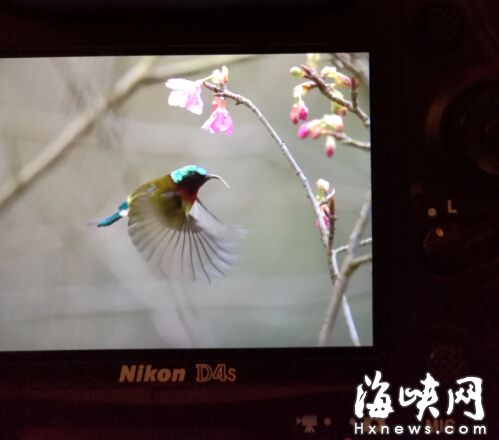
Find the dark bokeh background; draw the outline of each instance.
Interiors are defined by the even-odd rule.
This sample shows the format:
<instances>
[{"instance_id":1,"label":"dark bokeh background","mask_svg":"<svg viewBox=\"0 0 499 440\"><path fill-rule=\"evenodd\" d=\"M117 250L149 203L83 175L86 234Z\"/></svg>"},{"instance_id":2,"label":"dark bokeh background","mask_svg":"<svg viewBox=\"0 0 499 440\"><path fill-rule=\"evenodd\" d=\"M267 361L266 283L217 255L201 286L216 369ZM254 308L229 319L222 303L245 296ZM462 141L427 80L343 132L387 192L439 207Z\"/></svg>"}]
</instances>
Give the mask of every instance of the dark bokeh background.
<instances>
[{"instance_id":1,"label":"dark bokeh background","mask_svg":"<svg viewBox=\"0 0 499 440\"><path fill-rule=\"evenodd\" d=\"M199 128L209 115L210 94L204 91L205 111L201 117L167 105L168 91L160 81L141 86L117 107L110 110L45 173L0 210L0 350L187 347L282 347L315 346L331 291L325 253L316 230L312 209L296 176L268 133L247 108L228 104L235 124L233 136L213 135ZM230 191L216 181L205 185L200 194L205 204L226 222L243 225L249 232L241 244L239 260L226 276L211 283L182 283L156 279L128 238L125 221L104 229L87 226L88 221L108 215L139 184L187 164L197 164L225 178L231 186ZM0 59L0 186L33 158L86 108L109 91L126 71L141 60L137 57L90 57L86 58ZM346 244L370 182L370 154L339 145L332 160L325 157L322 140L299 140L289 118L293 87L300 81L289 74L289 67L305 62L305 55L261 55L229 66L231 90L246 96L258 106L285 141L313 185L320 176L334 183L338 218L336 246ZM370 265L365 265L354 274L347 293L362 344L372 345L372 290ZM316 92L307 97L311 118L321 117L330 104ZM369 133L352 115L346 118L346 131L354 138L369 140ZM332 340L332 345L352 345L344 320L340 315ZM188 61L189 57L158 57L157 66ZM362 85L361 106L369 108L367 84ZM209 70L192 78L207 76Z\"/></svg>"}]
</instances>

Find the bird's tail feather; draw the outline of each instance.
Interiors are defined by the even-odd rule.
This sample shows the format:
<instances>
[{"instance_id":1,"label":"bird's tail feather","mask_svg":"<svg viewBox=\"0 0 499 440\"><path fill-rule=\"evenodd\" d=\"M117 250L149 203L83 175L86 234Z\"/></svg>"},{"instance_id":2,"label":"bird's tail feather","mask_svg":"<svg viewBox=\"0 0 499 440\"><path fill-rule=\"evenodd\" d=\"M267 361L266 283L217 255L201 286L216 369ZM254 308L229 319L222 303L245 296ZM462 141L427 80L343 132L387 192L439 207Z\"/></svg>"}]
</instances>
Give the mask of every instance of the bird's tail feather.
<instances>
[{"instance_id":1,"label":"bird's tail feather","mask_svg":"<svg viewBox=\"0 0 499 440\"><path fill-rule=\"evenodd\" d=\"M114 223L122 218L119 211L115 213L103 219L97 223L98 228L99 227L103 227L108 226Z\"/></svg>"},{"instance_id":2,"label":"bird's tail feather","mask_svg":"<svg viewBox=\"0 0 499 440\"><path fill-rule=\"evenodd\" d=\"M98 228L99 227L103 227L108 226L114 223L124 217L128 215L129 206L128 201L123 201L119 207L117 212L103 219L97 223Z\"/></svg>"}]
</instances>

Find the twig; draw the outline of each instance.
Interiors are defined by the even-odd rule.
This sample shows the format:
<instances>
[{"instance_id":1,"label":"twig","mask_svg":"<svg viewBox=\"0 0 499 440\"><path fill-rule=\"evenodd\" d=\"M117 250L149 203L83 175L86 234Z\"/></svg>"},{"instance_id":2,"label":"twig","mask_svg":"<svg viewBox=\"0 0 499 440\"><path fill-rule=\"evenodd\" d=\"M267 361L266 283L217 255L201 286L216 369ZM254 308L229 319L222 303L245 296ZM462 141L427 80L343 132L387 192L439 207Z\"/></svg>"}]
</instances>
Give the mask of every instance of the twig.
<instances>
[{"instance_id":1,"label":"twig","mask_svg":"<svg viewBox=\"0 0 499 440\"><path fill-rule=\"evenodd\" d=\"M341 69L347 69L352 74L356 77L361 79L363 83L368 83L369 79L367 74L366 76L366 70L363 66L360 60L352 59L352 55L347 53L331 53L332 62Z\"/></svg>"},{"instance_id":2,"label":"twig","mask_svg":"<svg viewBox=\"0 0 499 440\"><path fill-rule=\"evenodd\" d=\"M348 245L343 246L333 249L333 251L331 254L331 265L334 269L335 275L335 282L338 277L340 273L338 266L338 260L337 258L339 254L348 250ZM372 260L372 255L368 254L361 257L357 257L353 264L356 267L362 264L367 263ZM359 247L366 246L372 243L373 239L370 237L360 241Z\"/></svg>"},{"instance_id":3,"label":"twig","mask_svg":"<svg viewBox=\"0 0 499 440\"><path fill-rule=\"evenodd\" d=\"M342 143L342 144L351 146L359 149L365 151L370 152L371 148L371 143L363 141L356 140L343 133L338 132L330 130L323 132L324 135L328 135L333 137Z\"/></svg>"},{"instance_id":4,"label":"twig","mask_svg":"<svg viewBox=\"0 0 499 440\"><path fill-rule=\"evenodd\" d=\"M347 251L349 248L348 244L334 249L335 254L338 254ZM359 247L362 247L368 245L372 243L372 237L371 237L364 239L359 242Z\"/></svg>"},{"instance_id":5,"label":"twig","mask_svg":"<svg viewBox=\"0 0 499 440\"><path fill-rule=\"evenodd\" d=\"M354 109L358 110L358 91L359 81L356 77L352 77L351 80L351 94L352 104Z\"/></svg>"},{"instance_id":6,"label":"twig","mask_svg":"<svg viewBox=\"0 0 499 440\"><path fill-rule=\"evenodd\" d=\"M358 347L362 345L356 328L354 319L347 299L346 295L342 295L342 307L345 318L351 339L354 345Z\"/></svg>"},{"instance_id":7,"label":"twig","mask_svg":"<svg viewBox=\"0 0 499 440\"><path fill-rule=\"evenodd\" d=\"M336 222L337 218L336 214L335 191L333 188L324 198L319 205L323 208L326 204L325 211L328 215L329 225L328 243L327 247L328 253L328 261L330 261L333 250L336 228ZM332 265L328 263L330 274L331 281L333 285L336 279L336 274Z\"/></svg>"},{"instance_id":8,"label":"twig","mask_svg":"<svg viewBox=\"0 0 499 440\"><path fill-rule=\"evenodd\" d=\"M307 178L290 152L287 146L257 107L248 99L238 94L232 92L225 88L221 88L206 81L204 85L218 96L231 99L237 104L242 104L251 110L265 127L291 165L295 173L300 180L305 190L307 197L311 203L320 228L321 239L327 250L328 243L328 230L323 219L319 205L316 200L310 184Z\"/></svg>"},{"instance_id":9,"label":"twig","mask_svg":"<svg viewBox=\"0 0 499 440\"><path fill-rule=\"evenodd\" d=\"M356 346L360 346L360 341L353 316L346 295L342 295L342 307L344 315L352 342ZM328 264L330 272L330 276L332 280L334 286L339 276L339 270L337 261L336 257L337 253L332 249L333 242L330 238L329 245L329 260L330 264Z\"/></svg>"},{"instance_id":10,"label":"twig","mask_svg":"<svg viewBox=\"0 0 499 440\"><path fill-rule=\"evenodd\" d=\"M342 307L348 330L352 341L355 346L361 346L360 341L353 316L347 299L346 295L342 295ZM338 279L340 271L338 266L337 255L341 252L348 250L348 245L337 248L331 251L329 261L330 274L333 278L333 286ZM353 272L353 268L360 266L362 264L372 260L371 254L356 258L352 263L352 270L349 275ZM363 246L371 243L373 239L369 238L360 242L358 246Z\"/></svg>"},{"instance_id":11,"label":"twig","mask_svg":"<svg viewBox=\"0 0 499 440\"><path fill-rule=\"evenodd\" d=\"M132 92L132 91L148 72L155 58L151 57L145 57L122 77L118 81L115 86L106 97L99 97L83 112L67 125L63 131L51 142L33 159L21 168L17 174L6 181L0 188L0 208L14 196L29 184L44 171L52 165L66 152L76 139L91 128L98 118L106 109L120 101Z\"/></svg>"},{"instance_id":12,"label":"twig","mask_svg":"<svg viewBox=\"0 0 499 440\"><path fill-rule=\"evenodd\" d=\"M353 260L352 261L350 266L352 269L352 271L358 267L363 264L368 263L372 261L372 254L367 254L360 257L358 257Z\"/></svg>"},{"instance_id":13,"label":"twig","mask_svg":"<svg viewBox=\"0 0 499 440\"><path fill-rule=\"evenodd\" d=\"M370 126L370 118L360 107L356 106L351 102L345 99L338 96L334 95L333 91L329 85L309 66L304 64L300 66L304 74L304 78L308 79L314 82L321 92L328 98L332 101L346 108L351 112L359 117L362 121L366 127Z\"/></svg>"},{"instance_id":14,"label":"twig","mask_svg":"<svg viewBox=\"0 0 499 440\"><path fill-rule=\"evenodd\" d=\"M321 206L327 204L334 198L335 194L335 192L333 191L325 197L320 203Z\"/></svg>"},{"instance_id":15,"label":"twig","mask_svg":"<svg viewBox=\"0 0 499 440\"><path fill-rule=\"evenodd\" d=\"M361 237L367 225L371 207L371 199L369 191L353 230L351 234L347 250L347 255L343 261L337 280L333 287L330 301L327 308L323 324L319 336L318 346L326 346L332 329L336 321L340 305L352 273L359 266L359 261L355 255L357 250L360 245Z\"/></svg>"},{"instance_id":16,"label":"twig","mask_svg":"<svg viewBox=\"0 0 499 440\"><path fill-rule=\"evenodd\" d=\"M152 68L158 57L144 57L120 78L106 96L97 96L88 108L75 117L62 131L57 137L41 150L39 154L26 164L13 176L0 186L0 209L34 181L38 177L57 162L74 144L76 140L90 129L106 111L120 103L134 92L139 85L153 84L163 80L167 77L173 75L185 76L218 66L223 62L227 63L248 60L251 56L234 55L235 56L216 56L169 64L161 67Z\"/></svg>"}]
</instances>

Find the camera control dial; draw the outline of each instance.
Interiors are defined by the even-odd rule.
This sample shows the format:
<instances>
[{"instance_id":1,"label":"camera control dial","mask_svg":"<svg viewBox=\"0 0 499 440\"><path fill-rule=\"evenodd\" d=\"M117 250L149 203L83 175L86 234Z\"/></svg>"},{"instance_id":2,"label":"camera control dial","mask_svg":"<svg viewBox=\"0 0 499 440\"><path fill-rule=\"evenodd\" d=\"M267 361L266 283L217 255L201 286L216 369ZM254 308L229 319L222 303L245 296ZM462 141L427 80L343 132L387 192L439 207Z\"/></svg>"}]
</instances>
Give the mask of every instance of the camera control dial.
<instances>
[{"instance_id":1,"label":"camera control dial","mask_svg":"<svg viewBox=\"0 0 499 440\"><path fill-rule=\"evenodd\" d=\"M476 187L485 188L497 188L499 181L499 82L497 73L492 79L490 74L478 71L469 75L470 79L456 87L457 91L448 90L432 103L427 120L427 131L430 149L436 148L441 154L442 167L450 171L457 177Z\"/></svg>"}]
</instances>

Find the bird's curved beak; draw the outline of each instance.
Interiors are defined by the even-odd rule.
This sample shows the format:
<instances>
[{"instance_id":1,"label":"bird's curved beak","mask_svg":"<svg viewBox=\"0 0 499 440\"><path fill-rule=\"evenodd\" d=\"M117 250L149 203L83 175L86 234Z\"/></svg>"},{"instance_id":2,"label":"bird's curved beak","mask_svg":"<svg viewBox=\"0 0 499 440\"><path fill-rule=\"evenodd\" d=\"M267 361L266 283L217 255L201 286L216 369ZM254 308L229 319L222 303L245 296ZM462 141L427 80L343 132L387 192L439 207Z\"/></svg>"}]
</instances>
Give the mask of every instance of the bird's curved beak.
<instances>
[{"instance_id":1,"label":"bird's curved beak","mask_svg":"<svg viewBox=\"0 0 499 440\"><path fill-rule=\"evenodd\" d=\"M217 175L212 174L208 174L207 177L209 179L217 179L221 181L226 187L230 189L230 187L226 181L221 177Z\"/></svg>"}]
</instances>

